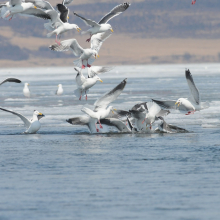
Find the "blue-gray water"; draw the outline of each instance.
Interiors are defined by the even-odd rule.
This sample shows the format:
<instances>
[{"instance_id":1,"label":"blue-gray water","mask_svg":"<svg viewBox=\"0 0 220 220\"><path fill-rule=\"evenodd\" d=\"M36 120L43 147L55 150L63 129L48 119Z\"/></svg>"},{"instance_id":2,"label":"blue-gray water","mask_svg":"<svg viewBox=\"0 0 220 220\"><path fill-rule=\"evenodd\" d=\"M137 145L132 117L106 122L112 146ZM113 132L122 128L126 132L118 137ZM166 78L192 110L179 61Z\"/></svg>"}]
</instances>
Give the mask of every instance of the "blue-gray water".
<instances>
[{"instance_id":1,"label":"blue-gray water","mask_svg":"<svg viewBox=\"0 0 220 220\"><path fill-rule=\"evenodd\" d=\"M42 126L38 134L28 135L20 134L25 130L20 119L9 113L0 111L0 220L46 219L75 220L149 219L190 220L205 219L219 219L220 189L219 181L220 177L220 95L219 89L220 77L220 64L204 64L202 65L174 65L117 67L110 73L102 74L103 84L99 82L90 91L88 103L84 99L80 102L73 95L73 91L76 87L75 82L75 73L73 68L10 69L0 69L1 79L11 76L19 77L23 82L29 82L32 96L29 100L24 98L22 93L23 85L10 83L0 86L0 106L11 109L31 118L33 110L37 110L45 114L45 118L41 119ZM127 109L139 101L148 101L152 98L163 99L176 99L180 97L188 97L189 92L184 75L185 67L190 68L195 82L201 93L202 101L210 104L209 108L190 116L186 116L175 112L166 117L166 121L189 130L189 133L173 134L108 134L90 135L86 127L75 127L65 122L68 118L83 114L80 109L85 103L92 105L101 94L110 90L124 79L128 77L128 82L123 93L113 104L116 109ZM63 84L64 95L59 97L54 95L59 83Z\"/></svg>"}]
</instances>

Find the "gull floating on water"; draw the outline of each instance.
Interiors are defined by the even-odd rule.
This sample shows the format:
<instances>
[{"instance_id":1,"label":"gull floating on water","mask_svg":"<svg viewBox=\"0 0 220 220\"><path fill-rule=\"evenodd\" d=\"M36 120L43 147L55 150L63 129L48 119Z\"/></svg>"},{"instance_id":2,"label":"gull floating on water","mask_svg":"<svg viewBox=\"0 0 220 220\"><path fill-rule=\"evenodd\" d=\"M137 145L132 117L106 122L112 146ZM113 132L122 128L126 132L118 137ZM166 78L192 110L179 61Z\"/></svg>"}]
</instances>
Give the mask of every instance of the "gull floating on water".
<instances>
[{"instance_id":1,"label":"gull floating on water","mask_svg":"<svg viewBox=\"0 0 220 220\"><path fill-rule=\"evenodd\" d=\"M11 110L3 109L5 108L0 108L0 110L1 110L12 113L13 114L17 116L23 121L25 126L28 129L23 133L29 134L33 134L35 133L40 129L41 125L39 121L42 117L43 117L45 116L41 113L35 110L34 111L32 119L30 119L30 120L26 118L26 117L21 114Z\"/></svg>"},{"instance_id":2,"label":"gull floating on water","mask_svg":"<svg viewBox=\"0 0 220 220\"><path fill-rule=\"evenodd\" d=\"M85 24L91 27L91 28L86 31L82 32L82 34L90 34L90 38L85 41L89 42L90 41L92 36L95 34L104 32L109 31L113 32L112 26L109 24L107 24L108 21L114 17L120 14L126 10L127 10L130 5L130 3L125 2L125 3L118 5L115 7L98 22L98 23L90 19L85 18L81 16L74 12L72 13L77 16L84 21Z\"/></svg>"},{"instance_id":3,"label":"gull floating on water","mask_svg":"<svg viewBox=\"0 0 220 220\"><path fill-rule=\"evenodd\" d=\"M176 101L170 101L172 100L166 101L162 101L151 99L159 105L164 108L171 109L177 109L181 111L187 112L186 115L194 114L195 111L198 111L202 109L201 104L201 100L199 92L194 82L192 75L189 70L186 70L185 73L186 80L188 85L191 96L190 98L180 98Z\"/></svg>"},{"instance_id":4,"label":"gull floating on water","mask_svg":"<svg viewBox=\"0 0 220 220\"><path fill-rule=\"evenodd\" d=\"M62 84L58 84L58 88L56 92L56 95L62 95L63 93L63 89Z\"/></svg>"},{"instance_id":5,"label":"gull floating on water","mask_svg":"<svg viewBox=\"0 0 220 220\"><path fill-rule=\"evenodd\" d=\"M23 92L24 96L28 98L30 98L30 91L28 87L30 85L27 83L24 84Z\"/></svg>"}]
</instances>

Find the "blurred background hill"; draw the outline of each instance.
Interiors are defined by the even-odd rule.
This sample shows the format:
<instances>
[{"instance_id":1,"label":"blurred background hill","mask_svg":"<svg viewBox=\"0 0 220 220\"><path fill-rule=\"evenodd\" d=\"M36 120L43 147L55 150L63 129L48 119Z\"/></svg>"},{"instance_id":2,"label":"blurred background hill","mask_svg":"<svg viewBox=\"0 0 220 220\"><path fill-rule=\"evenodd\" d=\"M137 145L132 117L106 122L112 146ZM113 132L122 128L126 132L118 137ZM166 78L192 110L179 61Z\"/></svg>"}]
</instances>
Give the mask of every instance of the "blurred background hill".
<instances>
[{"instance_id":1,"label":"blurred background hill","mask_svg":"<svg viewBox=\"0 0 220 220\"><path fill-rule=\"evenodd\" d=\"M207 1L203 0L198 0L194 6L191 5L191 0L133 0L129 9L124 13L110 21L115 33L104 43L99 53L100 59L95 63L98 65L146 64L163 63L193 63L216 62L220 61L220 21L219 9L220 7L220 0ZM22 66L61 66L66 65L71 66L74 56L70 53L60 53L49 51L48 46L54 43L55 37L47 38L46 36L47 32L43 25L46 21L37 18L17 16L16 18L10 21L0 20L0 63L1 67ZM81 20L73 15L72 10L88 18L98 21L116 5L123 2L112 0L111 2L104 0L75 0L69 6L71 11L69 23L77 23L84 31L88 28ZM89 44L85 41L89 36L81 35L75 31L71 31L62 35L62 39L76 38L83 47L89 47ZM61 2L56 0L50 0L53 6Z\"/></svg>"}]
</instances>

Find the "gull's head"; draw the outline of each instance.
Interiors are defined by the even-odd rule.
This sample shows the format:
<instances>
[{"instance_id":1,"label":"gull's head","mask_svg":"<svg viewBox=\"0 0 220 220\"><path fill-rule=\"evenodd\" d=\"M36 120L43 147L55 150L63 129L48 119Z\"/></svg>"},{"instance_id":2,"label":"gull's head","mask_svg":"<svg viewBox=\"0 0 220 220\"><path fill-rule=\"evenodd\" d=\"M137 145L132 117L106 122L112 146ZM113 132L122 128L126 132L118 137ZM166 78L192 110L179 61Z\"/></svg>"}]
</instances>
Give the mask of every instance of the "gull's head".
<instances>
[{"instance_id":1,"label":"gull's head","mask_svg":"<svg viewBox=\"0 0 220 220\"><path fill-rule=\"evenodd\" d=\"M73 28L75 28L79 33L81 30L81 28L77 27L79 26L75 24L73 24Z\"/></svg>"},{"instance_id":2,"label":"gull's head","mask_svg":"<svg viewBox=\"0 0 220 220\"><path fill-rule=\"evenodd\" d=\"M99 78L96 74L93 78L97 80L98 81L103 82L100 78L100 76Z\"/></svg>"},{"instance_id":3,"label":"gull's head","mask_svg":"<svg viewBox=\"0 0 220 220\"><path fill-rule=\"evenodd\" d=\"M41 118L41 117L45 117L45 115L36 110L35 109L33 115Z\"/></svg>"},{"instance_id":4,"label":"gull's head","mask_svg":"<svg viewBox=\"0 0 220 220\"><path fill-rule=\"evenodd\" d=\"M62 84L58 84L58 87L61 88L62 88Z\"/></svg>"},{"instance_id":5,"label":"gull's head","mask_svg":"<svg viewBox=\"0 0 220 220\"><path fill-rule=\"evenodd\" d=\"M182 98L180 98L176 101L175 106L176 104L178 108L182 103Z\"/></svg>"},{"instance_id":6,"label":"gull's head","mask_svg":"<svg viewBox=\"0 0 220 220\"><path fill-rule=\"evenodd\" d=\"M102 24L106 29L112 31L110 32L114 32L112 26L109 24Z\"/></svg>"},{"instance_id":7,"label":"gull's head","mask_svg":"<svg viewBox=\"0 0 220 220\"><path fill-rule=\"evenodd\" d=\"M26 88L27 87L29 86L29 83L26 83L24 84Z\"/></svg>"},{"instance_id":8,"label":"gull's head","mask_svg":"<svg viewBox=\"0 0 220 220\"><path fill-rule=\"evenodd\" d=\"M112 112L114 115L114 111L116 111L118 110L113 107L113 106L109 106L109 108Z\"/></svg>"},{"instance_id":9,"label":"gull's head","mask_svg":"<svg viewBox=\"0 0 220 220\"><path fill-rule=\"evenodd\" d=\"M30 2L31 4L31 8L37 9L37 8L34 4Z\"/></svg>"},{"instance_id":10,"label":"gull's head","mask_svg":"<svg viewBox=\"0 0 220 220\"><path fill-rule=\"evenodd\" d=\"M99 56L97 51L95 50L94 50L92 55L93 55L96 60Z\"/></svg>"}]
</instances>

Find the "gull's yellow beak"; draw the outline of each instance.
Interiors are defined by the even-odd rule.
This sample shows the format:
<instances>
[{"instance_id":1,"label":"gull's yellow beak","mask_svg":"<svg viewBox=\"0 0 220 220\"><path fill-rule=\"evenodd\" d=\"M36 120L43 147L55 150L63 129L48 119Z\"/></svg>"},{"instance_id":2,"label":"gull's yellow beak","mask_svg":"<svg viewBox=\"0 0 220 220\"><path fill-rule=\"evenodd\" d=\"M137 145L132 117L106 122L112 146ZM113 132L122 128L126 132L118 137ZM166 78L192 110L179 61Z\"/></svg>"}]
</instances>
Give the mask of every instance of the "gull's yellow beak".
<instances>
[{"instance_id":1,"label":"gull's yellow beak","mask_svg":"<svg viewBox=\"0 0 220 220\"><path fill-rule=\"evenodd\" d=\"M82 30L79 28L77 28L77 31L80 32Z\"/></svg>"},{"instance_id":2,"label":"gull's yellow beak","mask_svg":"<svg viewBox=\"0 0 220 220\"><path fill-rule=\"evenodd\" d=\"M112 110L113 115L114 113L114 111Z\"/></svg>"},{"instance_id":3,"label":"gull's yellow beak","mask_svg":"<svg viewBox=\"0 0 220 220\"><path fill-rule=\"evenodd\" d=\"M176 102L175 105L178 104L178 108L180 106L180 102Z\"/></svg>"},{"instance_id":4,"label":"gull's yellow beak","mask_svg":"<svg viewBox=\"0 0 220 220\"><path fill-rule=\"evenodd\" d=\"M39 115L44 115L41 113L39 113Z\"/></svg>"},{"instance_id":5,"label":"gull's yellow beak","mask_svg":"<svg viewBox=\"0 0 220 220\"><path fill-rule=\"evenodd\" d=\"M117 111L117 109L112 109L115 111Z\"/></svg>"},{"instance_id":6,"label":"gull's yellow beak","mask_svg":"<svg viewBox=\"0 0 220 220\"><path fill-rule=\"evenodd\" d=\"M29 82L27 85L29 86Z\"/></svg>"},{"instance_id":7,"label":"gull's yellow beak","mask_svg":"<svg viewBox=\"0 0 220 220\"><path fill-rule=\"evenodd\" d=\"M35 9L38 9L36 8L38 7L34 6Z\"/></svg>"},{"instance_id":8,"label":"gull's yellow beak","mask_svg":"<svg viewBox=\"0 0 220 220\"><path fill-rule=\"evenodd\" d=\"M177 102L176 102L175 105L179 103Z\"/></svg>"},{"instance_id":9,"label":"gull's yellow beak","mask_svg":"<svg viewBox=\"0 0 220 220\"><path fill-rule=\"evenodd\" d=\"M67 19L69 19L69 16L67 16Z\"/></svg>"},{"instance_id":10,"label":"gull's yellow beak","mask_svg":"<svg viewBox=\"0 0 220 220\"><path fill-rule=\"evenodd\" d=\"M112 33L113 31L114 33L113 29L110 29Z\"/></svg>"},{"instance_id":11,"label":"gull's yellow beak","mask_svg":"<svg viewBox=\"0 0 220 220\"><path fill-rule=\"evenodd\" d=\"M97 54L98 59L99 57L99 55Z\"/></svg>"},{"instance_id":12,"label":"gull's yellow beak","mask_svg":"<svg viewBox=\"0 0 220 220\"><path fill-rule=\"evenodd\" d=\"M100 79L99 81L103 83L104 82Z\"/></svg>"}]
</instances>

